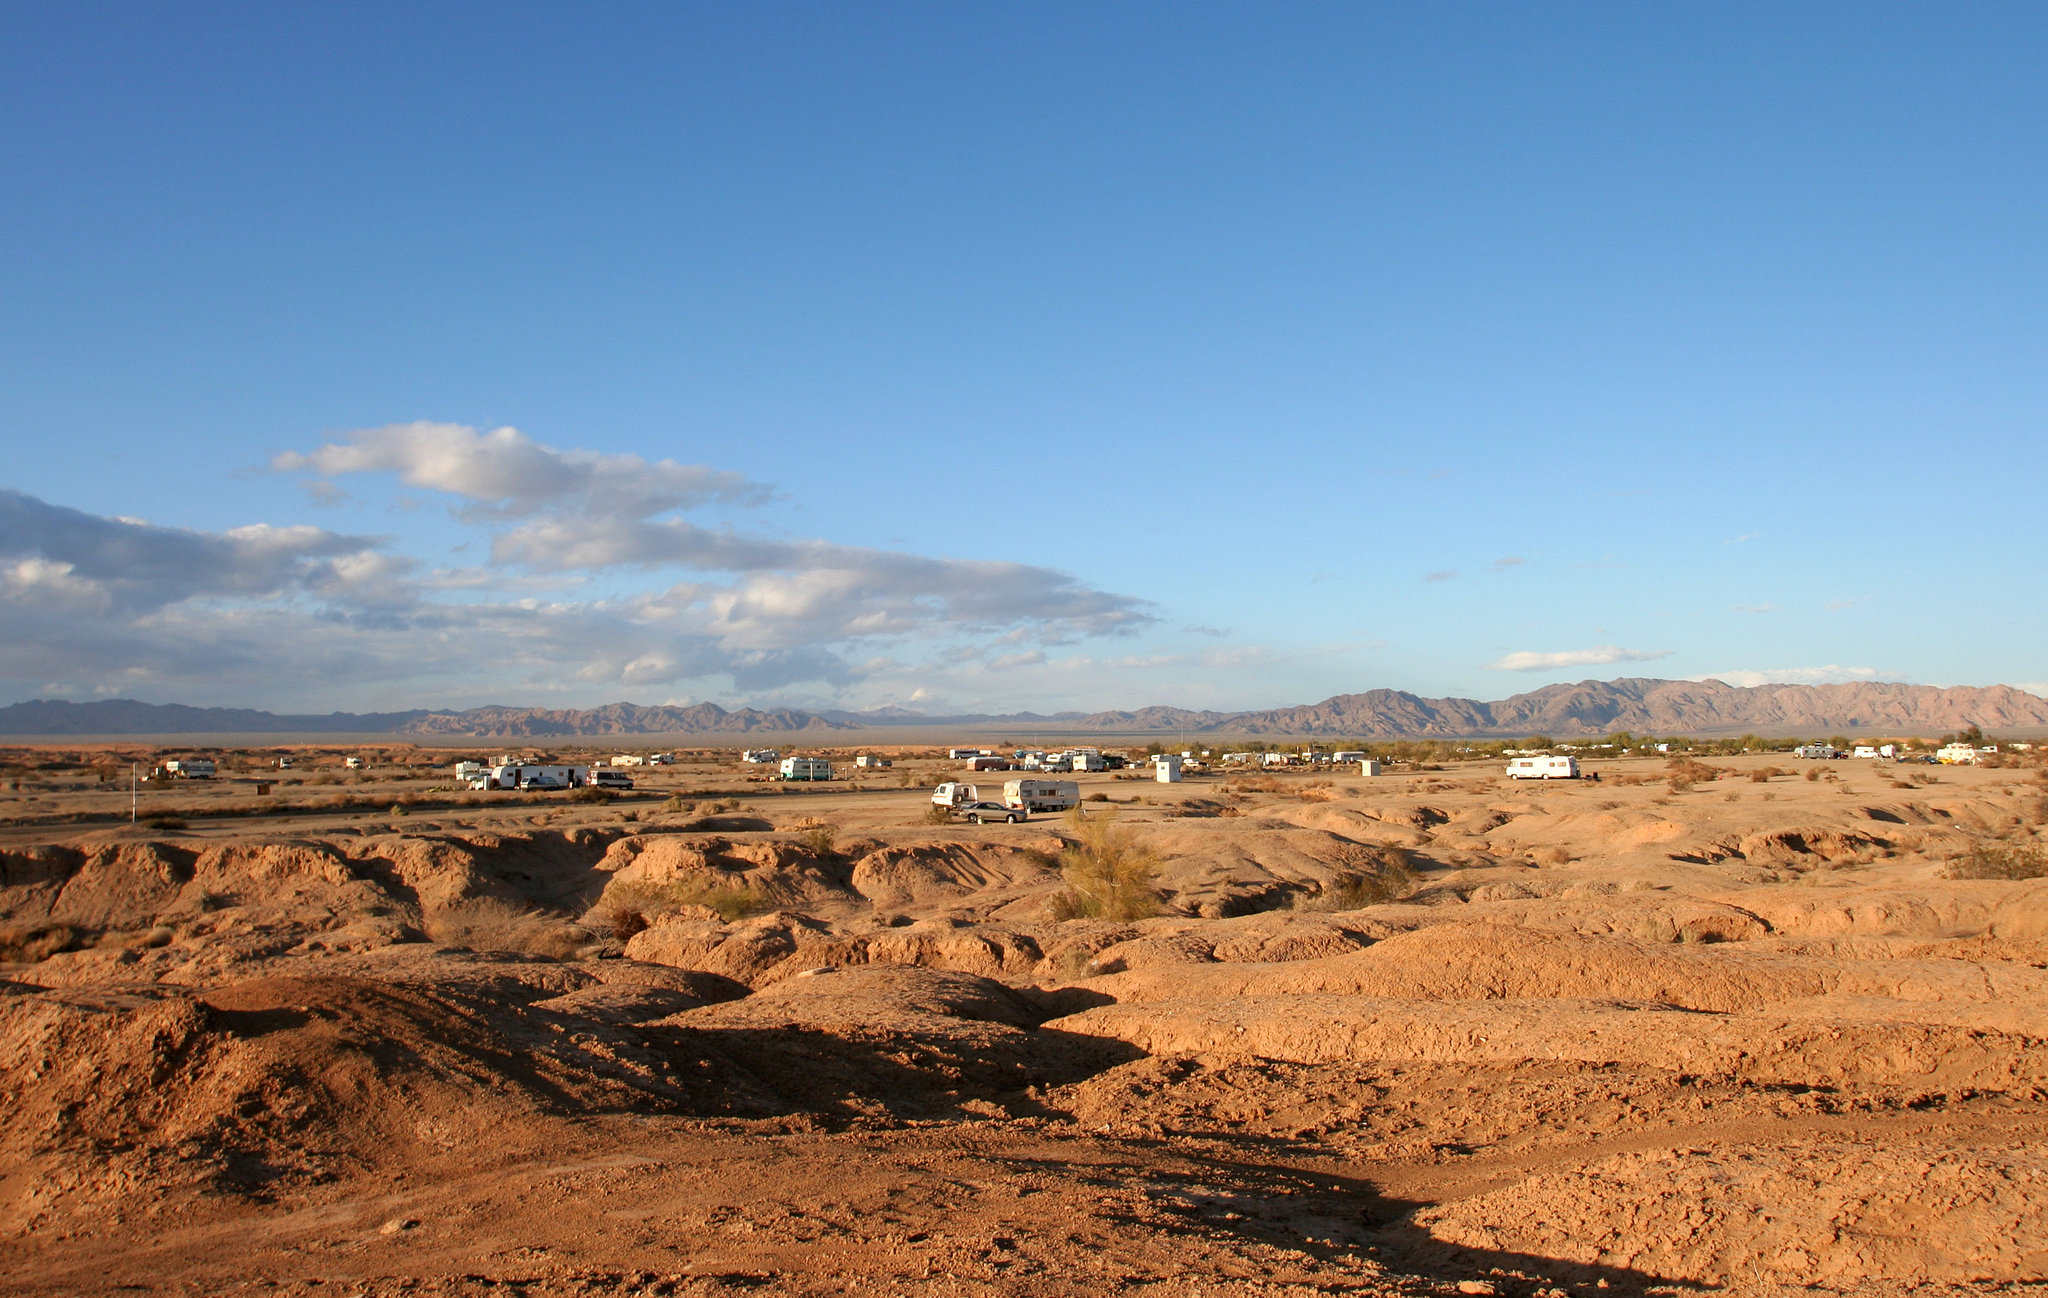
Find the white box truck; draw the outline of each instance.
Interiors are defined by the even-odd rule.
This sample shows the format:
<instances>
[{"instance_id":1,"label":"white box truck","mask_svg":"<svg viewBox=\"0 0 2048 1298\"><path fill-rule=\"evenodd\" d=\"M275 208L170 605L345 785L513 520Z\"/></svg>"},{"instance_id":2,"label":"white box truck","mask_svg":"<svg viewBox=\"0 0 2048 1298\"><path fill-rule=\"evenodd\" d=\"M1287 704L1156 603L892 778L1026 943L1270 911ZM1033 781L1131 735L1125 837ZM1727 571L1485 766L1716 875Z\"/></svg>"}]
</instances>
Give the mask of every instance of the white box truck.
<instances>
[{"instance_id":1,"label":"white box truck","mask_svg":"<svg viewBox=\"0 0 2048 1298\"><path fill-rule=\"evenodd\" d=\"M1003 801L1005 806L1029 812L1056 812L1068 810L1078 805L1080 800L1079 787L1075 782L1040 780L1016 780L1004 783Z\"/></svg>"},{"instance_id":2,"label":"white box truck","mask_svg":"<svg viewBox=\"0 0 2048 1298\"><path fill-rule=\"evenodd\" d=\"M1510 779L1577 779L1580 775L1576 759L1568 756L1536 756L1512 759L1508 764L1507 774Z\"/></svg>"}]
</instances>

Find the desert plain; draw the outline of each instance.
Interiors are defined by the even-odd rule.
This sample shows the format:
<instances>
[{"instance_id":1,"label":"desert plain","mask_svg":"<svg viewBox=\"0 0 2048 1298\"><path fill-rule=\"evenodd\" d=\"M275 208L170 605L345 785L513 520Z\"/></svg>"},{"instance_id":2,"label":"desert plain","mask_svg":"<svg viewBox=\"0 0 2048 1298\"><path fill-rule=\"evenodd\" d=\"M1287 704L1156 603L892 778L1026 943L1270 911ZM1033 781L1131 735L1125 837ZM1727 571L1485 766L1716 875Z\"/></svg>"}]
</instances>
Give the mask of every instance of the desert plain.
<instances>
[{"instance_id":1,"label":"desert plain","mask_svg":"<svg viewBox=\"0 0 2048 1298\"><path fill-rule=\"evenodd\" d=\"M956 766L908 751L889 769L811 787L766 784L717 751L634 773L640 787L611 801L458 790L443 752L396 749L346 772L338 748L252 756L220 781L146 785L129 824L128 751L74 746L12 749L0 808L0 1287L11 1293L493 1294L1159 1293L1163 1294L2000 1293L2048 1289L2048 882L2026 876L2048 814L2048 778L2026 759L1991 768L1797 761L1782 753L1589 762L1597 781L1509 782L1497 760L1357 776L1354 768L1197 775L1179 784L1080 774L1086 819L1042 815L1022 824L933 823L927 793ZM1087 869L1126 865L1156 914L1088 915Z\"/></svg>"}]
</instances>

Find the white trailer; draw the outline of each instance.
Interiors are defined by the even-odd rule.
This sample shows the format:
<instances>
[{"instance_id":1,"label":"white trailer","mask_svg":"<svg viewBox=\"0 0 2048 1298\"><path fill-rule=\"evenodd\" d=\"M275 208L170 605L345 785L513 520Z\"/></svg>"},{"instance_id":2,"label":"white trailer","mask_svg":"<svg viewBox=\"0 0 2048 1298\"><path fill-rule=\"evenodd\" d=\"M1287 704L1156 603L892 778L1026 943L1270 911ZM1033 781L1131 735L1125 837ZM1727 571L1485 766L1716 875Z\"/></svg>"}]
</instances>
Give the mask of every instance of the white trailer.
<instances>
[{"instance_id":1,"label":"white trailer","mask_svg":"<svg viewBox=\"0 0 2048 1298\"><path fill-rule=\"evenodd\" d=\"M1101 755L1091 750L1075 752L1069 755L1069 769L1073 771L1097 772L1106 769L1106 765Z\"/></svg>"},{"instance_id":2,"label":"white trailer","mask_svg":"<svg viewBox=\"0 0 2048 1298\"><path fill-rule=\"evenodd\" d=\"M1878 747L1869 745L1857 745L1852 752L1852 757L1858 759L1877 759L1881 756Z\"/></svg>"},{"instance_id":3,"label":"white trailer","mask_svg":"<svg viewBox=\"0 0 2048 1298\"><path fill-rule=\"evenodd\" d=\"M1337 764L1346 764L1365 760L1367 755L1364 751L1354 751L1346 750L1334 752L1330 756L1330 761Z\"/></svg>"},{"instance_id":4,"label":"white trailer","mask_svg":"<svg viewBox=\"0 0 2048 1298\"><path fill-rule=\"evenodd\" d=\"M614 767L631 767L642 766L646 764L646 758L636 754L620 754L614 756L609 763Z\"/></svg>"},{"instance_id":5,"label":"white trailer","mask_svg":"<svg viewBox=\"0 0 2048 1298\"><path fill-rule=\"evenodd\" d=\"M1974 746L1964 743L1952 743L1937 750L1936 757L1941 764L1976 764L1978 757L1978 751Z\"/></svg>"},{"instance_id":6,"label":"white trailer","mask_svg":"<svg viewBox=\"0 0 2048 1298\"><path fill-rule=\"evenodd\" d=\"M891 759L873 755L862 754L856 757L855 762L857 767L865 769L877 769L888 768L893 765Z\"/></svg>"},{"instance_id":7,"label":"white trailer","mask_svg":"<svg viewBox=\"0 0 2048 1298\"><path fill-rule=\"evenodd\" d=\"M455 778L460 782L467 783L482 778L486 768L478 761L462 761L455 764L454 771Z\"/></svg>"},{"instance_id":8,"label":"white trailer","mask_svg":"<svg viewBox=\"0 0 2048 1298\"><path fill-rule=\"evenodd\" d=\"M931 801L937 805L949 807L963 805L981 800L977 786L972 784L956 782L946 782L938 785L931 796Z\"/></svg>"},{"instance_id":9,"label":"white trailer","mask_svg":"<svg viewBox=\"0 0 2048 1298\"><path fill-rule=\"evenodd\" d=\"M741 759L743 763L752 764L768 764L778 762L780 758L779 751L774 749L763 749L761 750L749 750L743 751Z\"/></svg>"},{"instance_id":10,"label":"white trailer","mask_svg":"<svg viewBox=\"0 0 2048 1298\"><path fill-rule=\"evenodd\" d=\"M982 755L981 749L974 747L952 747L947 750L947 756L949 760L964 760L974 758Z\"/></svg>"},{"instance_id":11,"label":"white trailer","mask_svg":"<svg viewBox=\"0 0 2048 1298\"><path fill-rule=\"evenodd\" d=\"M471 780L471 788L510 790L547 790L566 789L582 785L588 776L589 768L581 765L515 763L495 766L480 781Z\"/></svg>"},{"instance_id":12,"label":"white trailer","mask_svg":"<svg viewBox=\"0 0 2048 1298\"><path fill-rule=\"evenodd\" d=\"M1011 763L1009 759L992 755L978 755L967 759L967 769L971 771L993 771L1010 769Z\"/></svg>"},{"instance_id":13,"label":"white trailer","mask_svg":"<svg viewBox=\"0 0 2048 1298\"><path fill-rule=\"evenodd\" d=\"M1068 810L1078 805L1080 800L1079 787L1075 782L1036 780L1015 780L1004 784L1003 803L1010 808L1031 812L1048 811L1055 812Z\"/></svg>"},{"instance_id":14,"label":"white trailer","mask_svg":"<svg viewBox=\"0 0 2048 1298\"><path fill-rule=\"evenodd\" d=\"M213 761L202 759L173 759L163 763L163 769L166 774L174 778L189 779L211 779L217 776L217 766Z\"/></svg>"},{"instance_id":15,"label":"white trailer","mask_svg":"<svg viewBox=\"0 0 2048 1298\"><path fill-rule=\"evenodd\" d=\"M811 781L830 780L834 778L833 768L827 759L808 757L790 757L782 760L780 767L780 778L786 781Z\"/></svg>"},{"instance_id":16,"label":"white trailer","mask_svg":"<svg viewBox=\"0 0 2048 1298\"><path fill-rule=\"evenodd\" d=\"M1512 759L1508 764L1507 774L1510 779L1575 779L1581 777L1576 759L1569 756L1538 756Z\"/></svg>"}]
</instances>

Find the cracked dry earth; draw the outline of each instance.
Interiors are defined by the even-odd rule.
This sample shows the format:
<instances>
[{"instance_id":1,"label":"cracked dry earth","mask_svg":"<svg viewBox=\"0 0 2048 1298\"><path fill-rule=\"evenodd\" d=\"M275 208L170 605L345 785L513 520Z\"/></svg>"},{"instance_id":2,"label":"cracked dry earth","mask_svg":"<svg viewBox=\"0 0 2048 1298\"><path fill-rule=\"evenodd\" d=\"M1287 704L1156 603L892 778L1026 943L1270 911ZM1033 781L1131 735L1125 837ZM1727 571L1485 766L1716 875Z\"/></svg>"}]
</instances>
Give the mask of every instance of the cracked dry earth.
<instances>
[{"instance_id":1,"label":"cracked dry earth","mask_svg":"<svg viewBox=\"0 0 2048 1298\"><path fill-rule=\"evenodd\" d=\"M623 821L601 808L535 823L17 833L0 859L10 955L0 997L0 1290L26 1294L1332 1293L2016 1293L2048 1289L2048 882L1943 878L1970 845L2036 842L2047 786L2029 770L1944 772L1937 786L1901 789L1845 767L1839 780L1749 779L1731 777L1677 792L1655 783L1518 788L1477 770L1398 780L1189 785L1123 803L1121 820L1160 854L1164 914L1130 923L1050 918L1062 825L925 827L916 791L806 797L800 822L769 797L722 820ZM553 954L426 940L435 912L483 896L581 918L580 946ZM707 878L747 888L769 908L734 921L685 905L624 936L606 930L607 899ZM1337 885L1399 860L1414 872L1408 897L1334 910Z\"/></svg>"}]
</instances>

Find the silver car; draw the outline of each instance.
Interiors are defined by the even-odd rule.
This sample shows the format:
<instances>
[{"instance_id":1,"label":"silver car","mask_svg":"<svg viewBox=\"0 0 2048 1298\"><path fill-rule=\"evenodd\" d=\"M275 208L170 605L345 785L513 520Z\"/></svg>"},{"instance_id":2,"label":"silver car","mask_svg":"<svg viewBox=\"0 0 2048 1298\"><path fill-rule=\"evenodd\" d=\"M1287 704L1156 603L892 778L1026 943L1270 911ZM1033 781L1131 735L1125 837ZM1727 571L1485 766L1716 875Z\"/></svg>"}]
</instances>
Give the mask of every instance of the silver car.
<instances>
[{"instance_id":1,"label":"silver car","mask_svg":"<svg viewBox=\"0 0 2048 1298\"><path fill-rule=\"evenodd\" d=\"M996 803L979 801L959 805L953 808L954 814L976 824L993 822L1014 823L1028 819L1028 813Z\"/></svg>"}]
</instances>

